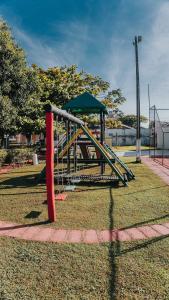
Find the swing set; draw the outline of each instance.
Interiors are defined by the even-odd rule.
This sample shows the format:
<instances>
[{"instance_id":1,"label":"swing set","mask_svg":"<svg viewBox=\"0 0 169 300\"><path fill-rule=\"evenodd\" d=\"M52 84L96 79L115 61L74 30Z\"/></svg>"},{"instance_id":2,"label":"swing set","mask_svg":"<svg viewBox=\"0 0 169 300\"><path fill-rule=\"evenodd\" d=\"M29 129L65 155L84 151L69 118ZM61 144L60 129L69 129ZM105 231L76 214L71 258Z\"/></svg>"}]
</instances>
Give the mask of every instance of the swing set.
<instances>
[{"instance_id":1,"label":"swing set","mask_svg":"<svg viewBox=\"0 0 169 300\"><path fill-rule=\"evenodd\" d=\"M54 187L56 181L58 190L57 189L58 194L64 191L71 190L72 192L75 188L74 183L82 182L108 181L117 183L121 182L124 186L128 186L128 181L134 179L134 175L127 165L122 162L113 151L105 142L102 137L101 142L82 120L64 110L60 109L53 105L48 104L45 108L46 112L46 169L45 167L46 175L47 198L48 210L48 216L50 221L53 222L56 220L55 203L56 196ZM55 149L54 142L54 123L55 119L54 116L56 116L56 122L61 122L65 124L65 132L60 138L57 134L57 143ZM87 168L100 165L101 169L99 174L81 174L81 170ZM84 143L84 137L85 135L87 145L95 149L95 153L91 155L86 155L87 148L81 147ZM105 163L111 168L111 175L105 175ZM62 191L59 187L61 183Z\"/></svg>"}]
</instances>

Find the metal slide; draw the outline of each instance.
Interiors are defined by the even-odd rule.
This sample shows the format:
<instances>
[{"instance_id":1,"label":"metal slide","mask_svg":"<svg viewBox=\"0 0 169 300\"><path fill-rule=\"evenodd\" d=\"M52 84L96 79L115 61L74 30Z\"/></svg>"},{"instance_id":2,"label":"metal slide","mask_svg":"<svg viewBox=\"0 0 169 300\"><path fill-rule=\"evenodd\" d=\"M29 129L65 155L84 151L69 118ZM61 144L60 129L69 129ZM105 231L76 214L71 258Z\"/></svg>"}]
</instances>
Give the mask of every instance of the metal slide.
<instances>
[{"instance_id":1,"label":"metal slide","mask_svg":"<svg viewBox=\"0 0 169 300\"><path fill-rule=\"evenodd\" d=\"M73 135L71 138L66 144L63 149L62 148L59 154L59 158L61 158L66 154L68 150L78 137L82 132L82 130L80 127Z\"/></svg>"},{"instance_id":2,"label":"metal slide","mask_svg":"<svg viewBox=\"0 0 169 300\"><path fill-rule=\"evenodd\" d=\"M135 177L133 173L128 167L115 153L111 148L109 145L105 144L104 143L104 147L108 153L113 157L111 158L114 158L117 163L119 163L122 168L126 171L126 174L129 180L132 179L136 178Z\"/></svg>"},{"instance_id":3,"label":"metal slide","mask_svg":"<svg viewBox=\"0 0 169 300\"><path fill-rule=\"evenodd\" d=\"M117 166L114 165L111 160L111 156L106 150L95 137L90 130L86 126L82 125L81 124L81 128L83 131L92 142L95 146L100 152L103 156L111 168L112 170L116 175L122 182L126 187L127 185L127 183L123 175Z\"/></svg>"}]
</instances>

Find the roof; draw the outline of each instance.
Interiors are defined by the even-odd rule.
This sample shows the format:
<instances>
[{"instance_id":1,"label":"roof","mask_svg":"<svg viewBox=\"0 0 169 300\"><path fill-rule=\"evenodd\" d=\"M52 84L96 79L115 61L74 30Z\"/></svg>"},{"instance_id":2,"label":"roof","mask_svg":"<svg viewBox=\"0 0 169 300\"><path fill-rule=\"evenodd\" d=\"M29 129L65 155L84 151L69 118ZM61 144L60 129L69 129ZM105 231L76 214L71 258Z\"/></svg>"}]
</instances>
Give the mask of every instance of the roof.
<instances>
[{"instance_id":1,"label":"roof","mask_svg":"<svg viewBox=\"0 0 169 300\"><path fill-rule=\"evenodd\" d=\"M71 100L63 106L63 109L69 111L73 113L87 114L94 113L98 113L103 112L107 113L107 110L105 105L103 104L92 95L90 93L86 92L84 92L84 93Z\"/></svg>"}]
</instances>

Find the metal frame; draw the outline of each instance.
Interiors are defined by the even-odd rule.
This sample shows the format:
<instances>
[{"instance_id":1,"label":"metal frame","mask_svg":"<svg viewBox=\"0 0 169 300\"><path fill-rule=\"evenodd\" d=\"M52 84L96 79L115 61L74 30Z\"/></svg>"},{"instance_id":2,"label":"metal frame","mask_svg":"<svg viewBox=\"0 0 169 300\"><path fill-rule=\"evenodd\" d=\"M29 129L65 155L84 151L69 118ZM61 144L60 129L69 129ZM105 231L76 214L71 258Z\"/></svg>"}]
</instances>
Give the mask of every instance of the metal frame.
<instances>
[{"instance_id":1,"label":"metal frame","mask_svg":"<svg viewBox=\"0 0 169 300\"><path fill-rule=\"evenodd\" d=\"M102 170L104 167L104 163L103 159L106 161L119 180L123 183L124 187L128 185L126 181L127 181L126 176L124 176L128 174L130 178L134 178L134 177L130 170L123 165L117 157L115 157L114 153L110 152L110 150L105 147L104 142L104 116L101 117L102 121L101 126L101 141L99 142L85 124L84 122L67 112L49 104L45 106L46 112L46 177L47 195L48 213L48 217L51 222L53 222L56 220L55 205L54 181L54 128L53 123L54 119L53 115L54 113L62 117L65 121L70 122L70 121L78 125L79 129L75 132L75 136L81 131L83 131L96 148L100 151L101 157ZM122 168L126 171L124 175L118 166L114 164L114 159L119 163ZM68 137L68 144L65 146L68 151L73 142ZM64 157L59 154L59 158ZM67 129L69 129L69 123Z\"/></svg>"},{"instance_id":2,"label":"metal frame","mask_svg":"<svg viewBox=\"0 0 169 300\"><path fill-rule=\"evenodd\" d=\"M164 162L164 159L166 156L165 153L167 149L165 149L165 137L168 133L169 135L169 131L164 131L164 129L162 125L162 123L159 116L159 111L168 111L169 113L169 108L156 108L156 106L154 105L150 107L149 108L149 138L150 142L149 149L149 157L154 159L153 160L155 161L162 164L163 166L167 167ZM158 148L158 135L161 134L162 136L162 147L160 148ZM167 157L169 157L169 148L168 151L168 155ZM160 133L159 131L160 128ZM160 160L161 158L161 162Z\"/></svg>"}]
</instances>

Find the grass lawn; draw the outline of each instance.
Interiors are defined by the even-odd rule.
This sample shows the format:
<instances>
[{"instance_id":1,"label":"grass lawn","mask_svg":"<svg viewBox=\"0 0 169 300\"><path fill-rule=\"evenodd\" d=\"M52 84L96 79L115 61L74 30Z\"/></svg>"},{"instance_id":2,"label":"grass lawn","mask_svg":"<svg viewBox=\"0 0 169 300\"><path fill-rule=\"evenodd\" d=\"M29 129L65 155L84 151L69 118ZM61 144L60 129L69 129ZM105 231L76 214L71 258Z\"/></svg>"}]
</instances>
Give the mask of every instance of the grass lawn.
<instances>
[{"instance_id":1,"label":"grass lawn","mask_svg":"<svg viewBox=\"0 0 169 300\"><path fill-rule=\"evenodd\" d=\"M136 150L136 146L132 145L133 146L113 146L113 149L116 151L135 151ZM141 150L149 150L150 149L149 146L141 146Z\"/></svg>"},{"instance_id":2,"label":"grass lawn","mask_svg":"<svg viewBox=\"0 0 169 300\"><path fill-rule=\"evenodd\" d=\"M169 262L169 236L165 236L143 241L123 242L115 242L98 245L41 243L37 242L25 241L4 237L0 238L0 300L65 300L70 299L85 300L89 299L106 300L150 299L167 300L169 292L169 274L168 270ZM60 228L92 228L105 229L122 228L152 223L161 223L169 221L168 207L169 203L169 187L158 177L151 172L146 166L134 163L131 158L127 159L129 165L136 175L136 180L129 182L129 187L114 188L109 186L79 186L75 192L69 193L66 202L57 202L56 206L58 218L55 224L43 224L47 219L46 194L45 185L36 185L35 176L43 166L27 166L0 176L1 183L0 190L0 220L29 224L41 223L45 226L54 226ZM31 211L37 212L37 218L28 217ZM92 173L91 169L87 172Z\"/></svg>"},{"instance_id":3,"label":"grass lawn","mask_svg":"<svg viewBox=\"0 0 169 300\"><path fill-rule=\"evenodd\" d=\"M129 187L124 187L114 188L110 186L94 186L90 185L86 187L82 186L78 186L75 192L69 192L66 201L60 202L56 202L57 218L57 222L53 224L44 224L44 226L53 226L58 228L91 229L123 228L145 224L165 222L169 221L169 215L168 211L169 203L169 187L158 177L154 174L144 165L135 164L132 160L133 158L127 159L129 165L136 175L136 180L129 182ZM4 220L14 222L26 224L47 222L47 207L44 203L46 199L46 192L45 185L36 185L35 176L43 166L27 166L23 168L13 170L12 172L0 176L0 220ZM32 211L36 212L33 219ZM92 173L91 169L85 172Z\"/></svg>"},{"instance_id":4,"label":"grass lawn","mask_svg":"<svg viewBox=\"0 0 169 300\"><path fill-rule=\"evenodd\" d=\"M9 300L39 300L90 299L101 300L108 299L112 300L135 299L143 300L148 299L152 300L156 299L161 300L168 299L169 283L169 274L168 270L169 258L169 238L163 237L145 241L128 243L115 243L99 245L63 245L48 243L29 242L6 238L0 238L0 275L1 279L0 284L0 300Z\"/></svg>"}]
</instances>

